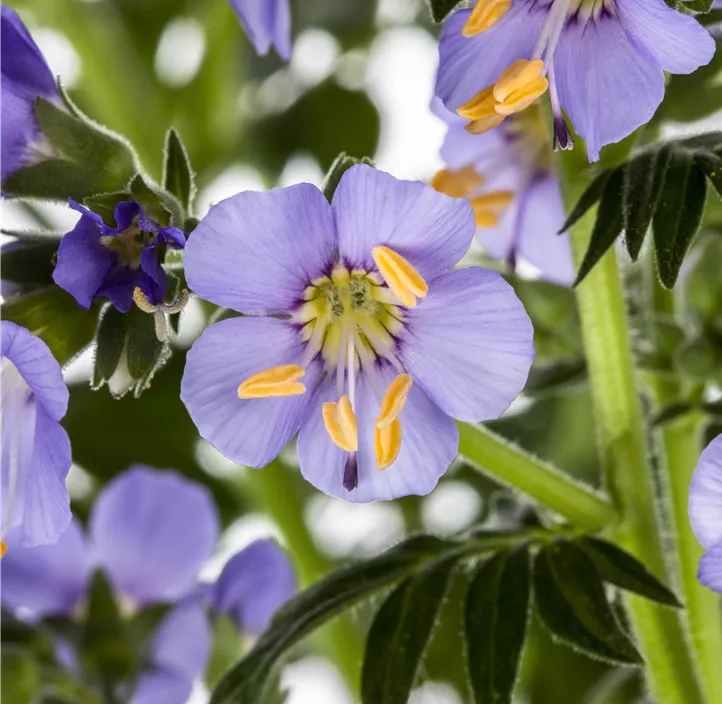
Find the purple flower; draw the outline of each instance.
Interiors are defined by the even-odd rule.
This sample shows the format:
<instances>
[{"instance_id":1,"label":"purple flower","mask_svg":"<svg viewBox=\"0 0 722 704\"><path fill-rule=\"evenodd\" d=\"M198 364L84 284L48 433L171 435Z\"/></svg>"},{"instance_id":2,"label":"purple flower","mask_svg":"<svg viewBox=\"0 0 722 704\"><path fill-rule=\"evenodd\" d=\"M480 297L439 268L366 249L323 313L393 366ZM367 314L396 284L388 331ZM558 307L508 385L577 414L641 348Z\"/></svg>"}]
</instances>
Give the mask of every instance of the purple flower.
<instances>
[{"instance_id":1,"label":"purple flower","mask_svg":"<svg viewBox=\"0 0 722 704\"><path fill-rule=\"evenodd\" d=\"M65 479L71 464L70 439L60 423L67 410L69 394L59 365L45 343L27 330L9 321L1 321L0 326L1 335L2 433L2 541L9 546L33 546L55 542L71 521L68 495L65 486Z\"/></svg>"},{"instance_id":2,"label":"purple flower","mask_svg":"<svg viewBox=\"0 0 722 704\"><path fill-rule=\"evenodd\" d=\"M38 161L54 156L54 149L41 131L35 115L35 101L39 96L60 104L61 100L54 78L40 51L15 11L2 4L1 29L1 53L0 62L2 75L1 88L2 115L1 124L1 139L2 159L1 178L3 182L15 172Z\"/></svg>"},{"instance_id":3,"label":"purple flower","mask_svg":"<svg viewBox=\"0 0 722 704\"><path fill-rule=\"evenodd\" d=\"M231 460L256 467L266 466L299 431L298 451L302 475L324 493L357 503L430 492L456 456L459 439L453 418L474 421L497 417L521 391L534 355L531 322L511 288L497 273L478 268L450 271L468 249L476 227L469 203L440 194L427 184L401 181L370 167L358 164L344 173L330 205L320 191L308 183L262 193L242 192L216 205L196 229L185 252L187 283L202 298L247 314L209 326L189 352L180 394L202 436Z\"/></svg>"},{"instance_id":4,"label":"purple flower","mask_svg":"<svg viewBox=\"0 0 722 704\"><path fill-rule=\"evenodd\" d=\"M230 4L238 16L241 23L256 51L260 55L266 55L273 46L283 60L288 61L291 54L291 14L289 0L230 0Z\"/></svg>"},{"instance_id":5,"label":"purple flower","mask_svg":"<svg viewBox=\"0 0 722 704\"><path fill-rule=\"evenodd\" d=\"M184 248L185 236L177 227L162 227L146 215L141 205L135 199L118 203L115 209L116 228L106 225L100 216L70 200L70 207L82 214L74 229L62 238L58 252L57 264L53 276L55 283L70 293L82 308L88 309L96 297L103 296L108 297L119 311L126 312L132 307L134 290L139 287L150 303L157 305L163 301L167 288L167 279L160 260L160 245L167 245L176 249Z\"/></svg>"},{"instance_id":6,"label":"purple flower","mask_svg":"<svg viewBox=\"0 0 722 704\"><path fill-rule=\"evenodd\" d=\"M703 452L693 475L689 497L689 516L693 531L706 551L700 562L698 578L702 584L722 594L722 434L711 442Z\"/></svg>"},{"instance_id":7,"label":"purple flower","mask_svg":"<svg viewBox=\"0 0 722 704\"><path fill-rule=\"evenodd\" d=\"M571 285L575 276L574 267L568 235L557 235L564 222L564 211L559 184L554 169L550 142L539 110L535 105L522 113L510 116L497 130L473 135L466 128L468 121L446 110L436 98L431 108L449 127L440 153L447 167L434 177L432 184L436 189L453 197L465 197L473 207L477 226L477 237L490 257L508 261L512 267L520 257L537 267L546 279L562 285Z\"/></svg>"},{"instance_id":8,"label":"purple flower","mask_svg":"<svg viewBox=\"0 0 722 704\"><path fill-rule=\"evenodd\" d=\"M548 89L553 110L556 141L563 146L570 136L561 109L586 141L590 161L597 161L601 147L622 139L650 120L664 96L664 72L687 74L710 61L716 48L708 32L692 17L669 8L663 0L479 0L473 10L456 11L445 26L439 45L440 64L435 91L447 107L473 120L476 132L494 127L509 115L524 109Z\"/></svg>"}]
</instances>

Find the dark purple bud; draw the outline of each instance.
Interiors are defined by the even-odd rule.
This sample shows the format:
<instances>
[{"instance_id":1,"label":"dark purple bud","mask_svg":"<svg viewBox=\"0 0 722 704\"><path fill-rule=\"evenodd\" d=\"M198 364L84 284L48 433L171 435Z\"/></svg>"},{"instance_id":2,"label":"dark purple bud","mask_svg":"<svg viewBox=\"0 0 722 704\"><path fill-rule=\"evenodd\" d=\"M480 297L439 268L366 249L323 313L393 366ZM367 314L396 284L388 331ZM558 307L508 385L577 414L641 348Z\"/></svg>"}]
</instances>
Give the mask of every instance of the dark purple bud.
<instances>
[{"instance_id":1,"label":"dark purple bud","mask_svg":"<svg viewBox=\"0 0 722 704\"><path fill-rule=\"evenodd\" d=\"M554 117L554 141L553 146L555 151L560 150L569 150L573 148L574 144L574 139L562 114Z\"/></svg>"},{"instance_id":2,"label":"dark purple bud","mask_svg":"<svg viewBox=\"0 0 722 704\"><path fill-rule=\"evenodd\" d=\"M343 486L348 491L354 490L358 485L358 467L356 455L355 453L350 453L347 459L343 479Z\"/></svg>"}]
</instances>

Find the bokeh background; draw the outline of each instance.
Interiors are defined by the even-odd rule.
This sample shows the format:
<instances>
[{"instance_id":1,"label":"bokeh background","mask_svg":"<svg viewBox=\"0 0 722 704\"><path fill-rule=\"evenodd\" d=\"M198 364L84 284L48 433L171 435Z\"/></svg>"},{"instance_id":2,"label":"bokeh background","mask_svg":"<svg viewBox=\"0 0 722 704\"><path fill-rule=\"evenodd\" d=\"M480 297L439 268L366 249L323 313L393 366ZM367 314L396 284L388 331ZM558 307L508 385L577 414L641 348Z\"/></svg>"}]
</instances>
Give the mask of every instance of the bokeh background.
<instances>
[{"instance_id":1,"label":"bokeh background","mask_svg":"<svg viewBox=\"0 0 722 704\"><path fill-rule=\"evenodd\" d=\"M293 57L286 65L275 56L257 57L226 0L11 0L75 102L92 118L129 138L148 174L160 179L164 136L169 125L179 130L197 174L197 214L200 218L212 204L239 191L307 181L318 185L338 152L373 157L379 167L401 178L429 180L442 165L438 154L445 128L429 111L436 61L436 33L422 0L297 0L293 1ZM212 489L226 527L220 551L206 568L205 577L215 576L229 555L258 536L274 535L290 551L304 585L349 559L371 556L411 532L422 529L446 535L480 522L497 525L516 520L526 510L504 490L461 464L454 466L431 496L356 506L319 494L300 478L292 445L266 470L252 470L231 464L200 439L178 396L186 350L216 311L194 299L184 313L172 360L140 398L113 399L106 389L93 393L88 385L93 352L85 352L67 367L66 377L71 386L70 410L64 424L71 437L75 461L68 483L76 513L83 518L101 486L133 462L175 468ZM572 292L532 279L513 281L535 323L538 361L527 392L493 428L593 485L599 483L591 416ZM554 644L536 623L524 660L520 701L532 704L624 704L641 700L639 683L633 671L616 671ZM280 675L291 704L350 704L355 700L344 673L322 633L297 650ZM452 594L426 661L412 704L460 704L468 701L462 666L459 612ZM3 202L2 227L67 231L78 217L65 206ZM360 639L368 626L368 608L350 614L349 633ZM547 394L551 359L565 383ZM711 105L722 105L721 86L709 83ZM224 653L216 653L210 678L221 670ZM673 113L687 104L679 96L669 109ZM204 702L206 694L201 684L192 701Z\"/></svg>"}]
</instances>

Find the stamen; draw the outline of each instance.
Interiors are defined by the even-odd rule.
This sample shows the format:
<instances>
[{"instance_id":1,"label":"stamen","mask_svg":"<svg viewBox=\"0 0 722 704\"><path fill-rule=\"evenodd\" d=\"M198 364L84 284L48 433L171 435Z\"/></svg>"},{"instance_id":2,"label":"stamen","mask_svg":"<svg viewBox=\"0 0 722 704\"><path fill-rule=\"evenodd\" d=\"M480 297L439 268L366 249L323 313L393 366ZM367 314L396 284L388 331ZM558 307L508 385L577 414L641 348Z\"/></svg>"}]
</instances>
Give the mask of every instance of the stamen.
<instances>
[{"instance_id":1,"label":"stamen","mask_svg":"<svg viewBox=\"0 0 722 704\"><path fill-rule=\"evenodd\" d=\"M6 552L7 551L7 547L6 543L4 541L0 542L0 558L2 558Z\"/></svg>"},{"instance_id":2,"label":"stamen","mask_svg":"<svg viewBox=\"0 0 722 704\"><path fill-rule=\"evenodd\" d=\"M485 182L485 178L480 174L476 170L473 166L468 166L456 171L444 169L438 172L432 179L431 184L434 189L440 192L455 198L465 198L478 188Z\"/></svg>"},{"instance_id":3,"label":"stamen","mask_svg":"<svg viewBox=\"0 0 722 704\"><path fill-rule=\"evenodd\" d=\"M305 374L304 368L298 365L280 365L259 372L251 376L238 386L238 396L242 399L248 399L272 397L283 397L303 394L306 390L305 384L295 381Z\"/></svg>"},{"instance_id":4,"label":"stamen","mask_svg":"<svg viewBox=\"0 0 722 704\"><path fill-rule=\"evenodd\" d=\"M401 374L395 378L388 387L381 404L380 414L376 421L376 427L381 430L391 425L397 418L403 409L413 382L412 377L407 374Z\"/></svg>"},{"instance_id":5,"label":"stamen","mask_svg":"<svg viewBox=\"0 0 722 704\"><path fill-rule=\"evenodd\" d=\"M482 228L492 228L498 225L500 216L506 211L511 204L515 196L515 192L508 190L503 191L496 191L476 197L469 201L474 211L477 227Z\"/></svg>"},{"instance_id":6,"label":"stamen","mask_svg":"<svg viewBox=\"0 0 722 704\"><path fill-rule=\"evenodd\" d=\"M401 448L402 434L400 419L396 418L389 426L375 429L375 450L377 470L382 471L391 465L396 459Z\"/></svg>"},{"instance_id":7,"label":"stamen","mask_svg":"<svg viewBox=\"0 0 722 704\"><path fill-rule=\"evenodd\" d=\"M333 442L340 448L348 452L356 452L358 448L358 433L357 420L348 396L342 396L338 403L328 402L323 404L322 413L325 427Z\"/></svg>"},{"instance_id":8,"label":"stamen","mask_svg":"<svg viewBox=\"0 0 722 704\"><path fill-rule=\"evenodd\" d=\"M486 118L498 117L495 108L497 101L494 95L494 86L491 86L481 91L458 109L457 112L461 117L472 120L478 120Z\"/></svg>"},{"instance_id":9,"label":"stamen","mask_svg":"<svg viewBox=\"0 0 722 704\"><path fill-rule=\"evenodd\" d=\"M495 112L506 116L521 111L530 105L548 89L548 79L542 75L544 68L544 62L539 59L530 61L519 59L509 66L501 75L493 87L493 95L496 100Z\"/></svg>"},{"instance_id":10,"label":"stamen","mask_svg":"<svg viewBox=\"0 0 722 704\"><path fill-rule=\"evenodd\" d=\"M477 134L482 134L496 127L504 121L505 116L496 114L490 117L482 118L473 121L466 125L465 124L465 129L468 133L476 135Z\"/></svg>"},{"instance_id":11,"label":"stamen","mask_svg":"<svg viewBox=\"0 0 722 704\"><path fill-rule=\"evenodd\" d=\"M423 278L410 262L388 247L384 246L373 247L372 254L373 258L379 270L387 285L406 307L411 308L416 307L416 298L422 298L428 293L428 286Z\"/></svg>"},{"instance_id":12,"label":"stamen","mask_svg":"<svg viewBox=\"0 0 722 704\"><path fill-rule=\"evenodd\" d=\"M468 37L472 37L489 29L500 19L504 16L511 6L511 0L478 0L462 31L463 36Z\"/></svg>"}]
</instances>

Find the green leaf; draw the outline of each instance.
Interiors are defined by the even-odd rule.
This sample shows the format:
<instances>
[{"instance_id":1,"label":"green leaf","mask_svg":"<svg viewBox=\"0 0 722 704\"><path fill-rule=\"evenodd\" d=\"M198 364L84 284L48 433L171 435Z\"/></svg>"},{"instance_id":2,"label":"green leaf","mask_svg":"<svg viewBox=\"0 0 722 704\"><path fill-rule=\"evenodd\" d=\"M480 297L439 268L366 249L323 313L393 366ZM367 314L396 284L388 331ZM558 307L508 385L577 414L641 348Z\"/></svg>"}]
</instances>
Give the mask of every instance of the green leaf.
<instances>
[{"instance_id":1,"label":"green leaf","mask_svg":"<svg viewBox=\"0 0 722 704\"><path fill-rule=\"evenodd\" d=\"M2 308L3 318L22 326L45 341L58 362L63 366L91 343L95 331L98 312L98 306L94 304L89 311L82 310L70 294L54 285L23 295L4 304Z\"/></svg>"},{"instance_id":2,"label":"green leaf","mask_svg":"<svg viewBox=\"0 0 722 704\"><path fill-rule=\"evenodd\" d=\"M30 651L3 644L1 662L2 672L2 678L0 678L0 699L5 702L16 704L32 704L41 685L41 674L39 666Z\"/></svg>"},{"instance_id":3,"label":"green leaf","mask_svg":"<svg viewBox=\"0 0 722 704\"><path fill-rule=\"evenodd\" d=\"M653 416L651 420L651 426L656 427L661 426L674 421L690 413L696 407L686 401L676 401L666 405L657 411Z\"/></svg>"},{"instance_id":4,"label":"green leaf","mask_svg":"<svg viewBox=\"0 0 722 704\"><path fill-rule=\"evenodd\" d=\"M587 188L561 228L560 233L565 232L587 213L595 204L601 198L608 181L612 173L612 170L605 170L597 176Z\"/></svg>"},{"instance_id":5,"label":"green leaf","mask_svg":"<svg viewBox=\"0 0 722 704\"><path fill-rule=\"evenodd\" d=\"M435 560L395 589L378 611L371 626L366 645L362 674L361 691L363 704L399 704L407 701L418 672L423 655L428 645L451 580L451 576L459 558L453 554Z\"/></svg>"},{"instance_id":6,"label":"green leaf","mask_svg":"<svg viewBox=\"0 0 722 704\"><path fill-rule=\"evenodd\" d=\"M451 13L455 9L466 4L464 0L425 0L431 14L432 20L436 23L442 23Z\"/></svg>"},{"instance_id":7,"label":"green leaf","mask_svg":"<svg viewBox=\"0 0 722 704\"><path fill-rule=\"evenodd\" d=\"M698 150L694 152L693 160L696 167L700 169L708 178L719 195L722 196L722 157L717 152L719 148L715 151L703 150Z\"/></svg>"},{"instance_id":8,"label":"green leaf","mask_svg":"<svg viewBox=\"0 0 722 704\"><path fill-rule=\"evenodd\" d=\"M59 238L49 238L45 241L16 241L2 246L2 280L19 284L49 286L53 284L52 276L55 266L55 259L60 241Z\"/></svg>"},{"instance_id":9,"label":"green leaf","mask_svg":"<svg viewBox=\"0 0 722 704\"><path fill-rule=\"evenodd\" d=\"M682 605L674 593L667 587L640 562L636 558L607 541L587 537L576 542L579 546L593 562L600 576L604 581L615 585L625 590L633 592L649 599L672 607L681 608Z\"/></svg>"},{"instance_id":10,"label":"green leaf","mask_svg":"<svg viewBox=\"0 0 722 704\"><path fill-rule=\"evenodd\" d=\"M148 387L153 376L168 360L170 356L170 349L167 343L159 341L157 337L155 323L153 315L143 312L134 305L128 313L127 361L128 371L131 377L138 382L135 385L134 394L137 398Z\"/></svg>"},{"instance_id":11,"label":"green leaf","mask_svg":"<svg viewBox=\"0 0 722 704\"><path fill-rule=\"evenodd\" d=\"M644 152L629 162L624 170L623 203L625 239L627 250L632 260L636 262L656 209L664 182L667 166L671 158L672 152L668 146L661 149L655 149Z\"/></svg>"},{"instance_id":12,"label":"green leaf","mask_svg":"<svg viewBox=\"0 0 722 704\"><path fill-rule=\"evenodd\" d=\"M34 198L49 200L66 201L69 197L79 202L86 196L104 190L95 175L84 166L60 159L49 159L24 168L8 177L2 184L3 192L19 197Z\"/></svg>"},{"instance_id":13,"label":"green leaf","mask_svg":"<svg viewBox=\"0 0 722 704\"><path fill-rule=\"evenodd\" d=\"M598 209L597 216L588 247L573 286L577 286L586 276L612 245L621 232L623 225L623 215L621 207L624 171L621 167L609 172L609 176L604 185Z\"/></svg>"},{"instance_id":14,"label":"green leaf","mask_svg":"<svg viewBox=\"0 0 722 704\"><path fill-rule=\"evenodd\" d=\"M537 556L534 568L534 590L536 606L543 622L555 637L593 657L624 664L642 664L642 659L635 647L620 627L607 601L604 586L592 561L578 548L567 542L559 542L541 550Z\"/></svg>"},{"instance_id":15,"label":"green leaf","mask_svg":"<svg viewBox=\"0 0 722 704\"><path fill-rule=\"evenodd\" d=\"M684 258L701 223L706 197L706 182L704 173L694 166L693 155L687 151L675 150L671 156L656 211L653 218L653 230L657 263L660 280L664 287L670 289L674 287Z\"/></svg>"},{"instance_id":16,"label":"green leaf","mask_svg":"<svg viewBox=\"0 0 722 704\"><path fill-rule=\"evenodd\" d=\"M164 152L165 156L163 168L163 177L162 181L164 189L174 195L179 201L187 213L191 213L193 200L195 193L194 176L187 151L175 129L169 129L167 133Z\"/></svg>"},{"instance_id":17,"label":"green leaf","mask_svg":"<svg viewBox=\"0 0 722 704\"><path fill-rule=\"evenodd\" d=\"M107 225L115 228L117 224L115 217L115 209L118 203L129 201L132 196L128 190L110 192L87 197L83 199L83 204L93 212L100 216Z\"/></svg>"},{"instance_id":18,"label":"green leaf","mask_svg":"<svg viewBox=\"0 0 722 704\"><path fill-rule=\"evenodd\" d=\"M524 391L528 395L540 396L545 394L562 392L587 381L586 363L583 357L571 357L569 358L557 358L547 362L538 362L532 366Z\"/></svg>"},{"instance_id":19,"label":"green leaf","mask_svg":"<svg viewBox=\"0 0 722 704\"><path fill-rule=\"evenodd\" d=\"M93 388L98 389L113 376L119 364L126 342L128 326L128 316L118 311L113 304L108 303L101 312L96 335L96 348L94 360L93 383Z\"/></svg>"},{"instance_id":20,"label":"green leaf","mask_svg":"<svg viewBox=\"0 0 722 704\"><path fill-rule=\"evenodd\" d=\"M178 199L172 194L150 183L140 174L136 174L129 183L130 194L143 206L146 215L163 226L172 225L178 227L182 227L185 221L183 209Z\"/></svg>"},{"instance_id":21,"label":"green leaf","mask_svg":"<svg viewBox=\"0 0 722 704\"><path fill-rule=\"evenodd\" d=\"M454 543L426 535L418 535L406 540L375 558L340 569L317 582L290 601L277 613L269 627L250 653L233 668L221 681L211 696L211 704L255 704L260 701L266 681L274 665L294 644L340 612L351 607L361 600L405 577L422 562L438 556L447 548L454 547Z\"/></svg>"},{"instance_id":22,"label":"green leaf","mask_svg":"<svg viewBox=\"0 0 722 704\"><path fill-rule=\"evenodd\" d=\"M361 163L371 166L375 166L374 161L368 157L357 158L347 155L344 151L337 156L323 180L322 190L328 201L331 202L336 189L342 177L347 170L353 166Z\"/></svg>"},{"instance_id":23,"label":"green leaf","mask_svg":"<svg viewBox=\"0 0 722 704\"><path fill-rule=\"evenodd\" d=\"M498 553L484 564L475 576L469 587L465 610L465 618L468 664L468 668L474 699L477 704L507 704L511 702L526 634L529 610L530 586L530 568L528 547L524 546L514 552L504 551Z\"/></svg>"}]
</instances>

